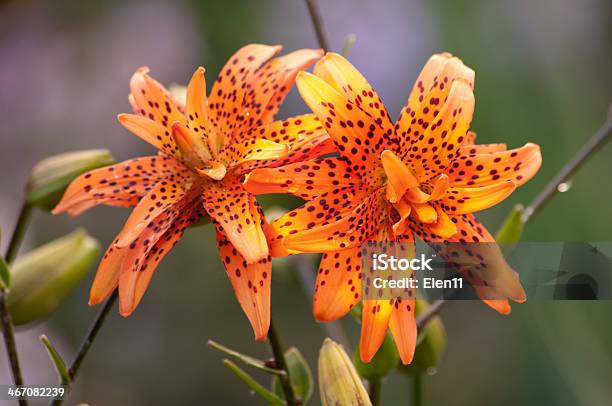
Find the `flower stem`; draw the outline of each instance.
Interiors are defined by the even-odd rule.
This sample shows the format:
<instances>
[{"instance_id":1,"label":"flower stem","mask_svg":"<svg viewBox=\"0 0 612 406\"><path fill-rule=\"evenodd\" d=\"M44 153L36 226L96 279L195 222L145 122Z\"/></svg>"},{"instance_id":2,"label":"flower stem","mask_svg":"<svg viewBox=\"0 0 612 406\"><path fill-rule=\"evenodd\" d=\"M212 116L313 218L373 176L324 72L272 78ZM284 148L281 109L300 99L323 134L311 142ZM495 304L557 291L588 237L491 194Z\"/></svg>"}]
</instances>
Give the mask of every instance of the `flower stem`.
<instances>
[{"instance_id":1,"label":"flower stem","mask_svg":"<svg viewBox=\"0 0 612 406\"><path fill-rule=\"evenodd\" d=\"M18 386L24 384L21 371L16 344L14 333L12 320L7 308L6 301L6 297L7 291L3 289L0 293L0 315L1 327L6 349L12 372L14 384ZM24 399L19 399L19 405L27 405L27 401Z\"/></svg>"},{"instance_id":2,"label":"flower stem","mask_svg":"<svg viewBox=\"0 0 612 406\"><path fill-rule=\"evenodd\" d=\"M573 176L595 153L601 149L610 138L612 134L612 120L610 117L606 122L579 151L572 159L563 166L559 172L532 201L525 209L521 218L524 224L525 224L547 204L553 197L557 195L559 184L563 183ZM417 326L419 330L426 325L444 306L448 302L444 299L440 299L433 302L426 312L419 317L417 321Z\"/></svg>"},{"instance_id":3,"label":"flower stem","mask_svg":"<svg viewBox=\"0 0 612 406\"><path fill-rule=\"evenodd\" d=\"M525 209L522 216L523 223L527 223L531 218L535 214L540 210L557 194L559 184L567 181L609 140L612 133L612 119L608 119L607 121L598 131L580 150L574 158L570 160L533 200Z\"/></svg>"},{"instance_id":4,"label":"flower stem","mask_svg":"<svg viewBox=\"0 0 612 406\"><path fill-rule=\"evenodd\" d=\"M323 23L317 2L317 0L305 0L307 5L308 9L315 31L318 42L320 47L325 51L329 51L329 43L326 36L324 27Z\"/></svg>"},{"instance_id":5,"label":"flower stem","mask_svg":"<svg viewBox=\"0 0 612 406\"><path fill-rule=\"evenodd\" d=\"M416 321L417 329L420 330L433 318L438 314L445 305L449 303L449 301L445 299L439 299L433 302L429 306L426 311L419 316Z\"/></svg>"},{"instance_id":6,"label":"flower stem","mask_svg":"<svg viewBox=\"0 0 612 406\"><path fill-rule=\"evenodd\" d=\"M412 406L421 406L423 402L422 379L422 375L420 372L416 372L413 379L413 393L412 391L413 399Z\"/></svg>"},{"instance_id":7,"label":"flower stem","mask_svg":"<svg viewBox=\"0 0 612 406\"><path fill-rule=\"evenodd\" d=\"M381 404L381 391L382 387L380 378L374 378L370 380L368 380L369 384L369 395L371 402L373 406L377 406Z\"/></svg>"},{"instance_id":8,"label":"flower stem","mask_svg":"<svg viewBox=\"0 0 612 406\"><path fill-rule=\"evenodd\" d=\"M301 404L296 398L293 389L291 385L290 376L286 361L281 342L273 321L272 319L270 322L270 327L268 333L268 339L273 355L277 368L286 371L284 375L279 376L281 384L288 406L297 406Z\"/></svg>"},{"instance_id":9,"label":"flower stem","mask_svg":"<svg viewBox=\"0 0 612 406\"><path fill-rule=\"evenodd\" d=\"M12 319L7 307L6 299L9 292L4 288L0 290L0 323L7 353L11 368L13 379L15 385L23 385L24 383L19 360ZM15 258L27 229L31 215L32 209L29 204L23 202L15 228L10 240L5 257L6 262L10 264ZM19 405L27 405L27 400L20 398Z\"/></svg>"},{"instance_id":10,"label":"flower stem","mask_svg":"<svg viewBox=\"0 0 612 406\"><path fill-rule=\"evenodd\" d=\"M29 223L30 217L31 219L32 208L29 204L23 203L21 208L17 222L10 241L5 255L5 259L7 263L11 263L15 258L21 244Z\"/></svg>"},{"instance_id":11,"label":"flower stem","mask_svg":"<svg viewBox=\"0 0 612 406\"><path fill-rule=\"evenodd\" d=\"M87 334L81 344L74 359L73 360L68 370L68 374L71 382L73 382L79 370L82 363L99 332L107 317L117 298L117 290L111 295L97 315ZM51 405L59 405L62 403L63 399L56 398L51 403Z\"/></svg>"}]
</instances>

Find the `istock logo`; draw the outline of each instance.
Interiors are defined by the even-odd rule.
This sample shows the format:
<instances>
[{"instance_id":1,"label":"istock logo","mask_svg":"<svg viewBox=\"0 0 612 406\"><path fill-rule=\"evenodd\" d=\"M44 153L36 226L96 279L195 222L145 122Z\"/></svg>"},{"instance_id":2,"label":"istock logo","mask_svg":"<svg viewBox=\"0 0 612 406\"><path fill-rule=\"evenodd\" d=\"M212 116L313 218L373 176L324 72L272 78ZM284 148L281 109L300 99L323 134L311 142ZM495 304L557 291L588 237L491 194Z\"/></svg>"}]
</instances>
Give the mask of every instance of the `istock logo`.
<instances>
[{"instance_id":1,"label":"istock logo","mask_svg":"<svg viewBox=\"0 0 612 406\"><path fill-rule=\"evenodd\" d=\"M373 268L374 271L384 271L388 270L395 271L406 271L410 270L415 271L432 270L430 263L434 258L429 258L424 254L420 254L420 257L411 259L403 258L396 258L395 256L386 254L372 254Z\"/></svg>"}]
</instances>

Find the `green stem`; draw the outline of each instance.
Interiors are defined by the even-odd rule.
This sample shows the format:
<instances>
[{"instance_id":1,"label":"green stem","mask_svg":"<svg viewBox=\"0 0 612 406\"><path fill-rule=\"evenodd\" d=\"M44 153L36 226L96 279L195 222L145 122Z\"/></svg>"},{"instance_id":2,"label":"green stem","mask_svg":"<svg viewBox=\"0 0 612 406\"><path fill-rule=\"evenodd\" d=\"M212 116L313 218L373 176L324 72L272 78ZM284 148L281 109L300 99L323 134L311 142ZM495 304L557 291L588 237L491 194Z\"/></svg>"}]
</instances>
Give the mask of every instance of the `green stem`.
<instances>
[{"instance_id":1,"label":"green stem","mask_svg":"<svg viewBox=\"0 0 612 406\"><path fill-rule=\"evenodd\" d=\"M23 385L24 383L19 360L12 319L7 307L6 299L9 291L3 288L0 292L0 323L7 354L11 368L14 385ZM5 257L6 262L10 264L15 258L27 229L31 216L32 208L27 203L23 203L21 208L17 222L9 243ZM19 399L19 405L27 405L27 399Z\"/></svg>"},{"instance_id":2,"label":"green stem","mask_svg":"<svg viewBox=\"0 0 612 406\"><path fill-rule=\"evenodd\" d=\"M308 9L317 38L320 47L325 51L329 51L329 43L326 36L320 12L318 7L317 0L306 0L306 2Z\"/></svg>"},{"instance_id":3,"label":"green stem","mask_svg":"<svg viewBox=\"0 0 612 406\"><path fill-rule=\"evenodd\" d=\"M580 150L558 173L534 199L525 209L522 216L523 223L526 223L550 201L557 194L559 184L567 181L602 147L609 141L612 135L612 118L607 121L590 140L586 142Z\"/></svg>"},{"instance_id":4,"label":"green stem","mask_svg":"<svg viewBox=\"0 0 612 406\"><path fill-rule=\"evenodd\" d=\"M81 344L74 359L73 360L68 370L68 374L71 382L73 383L82 363L105 321L117 298L117 290L111 295L97 315L87 334ZM61 405L63 399L57 398L51 401L50 405Z\"/></svg>"},{"instance_id":5,"label":"green stem","mask_svg":"<svg viewBox=\"0 0 612 406\"><path fill-rule=\"evenodd\" d=\"M17 222L6 252L5 258L6 262L10 264L14 260L25 235L31 216L32 211L32 207L28 204L24 203L21 208Z\"/></svg>"},{"instance_id":6,"label":"green stem","mask_svg":"<svg viewBox=\"0 0 612 406\"><path fill-rule=\"evenodd\" d=\"M413 399L412 406L421 406L423 402L423 391L422 384L423 382L422 375L419 371L414 375L413 382L413 393L412 391Z\"/></svg>"},{"instance_id":7,"label":"green stem","mask_svg":"<svg viewBox=\"0 0 612 406\"><path fill-rule=\"evenodd\" d=\"M7 353L11 368L14 384L17 386L24 384L21 371L16 344L14 333L12 320L7 308L6 301L6 297L7 291L3 289L0 293L0 315L1 327ZM19 399L19 405L27 405L27 400L23 399Z\"/></svg>"},{"instance_id":8,"label":"green stem","mask_svg":"<svg viewBox=\"0 0 612 406\"><path fill-rule=\"evenodd\" d=\"M429 306L426 311L419 316L416 321L417 329L420 330L434 317L440 312L445 305L449 303L449 301L445 299L439 299L433 302Z\"/></svg>"},{"instance_id":9,"label":"green stem","mask_svg":"<svg viewBox=\"0 0 612 406\"><path fill-rule=\"evenodd\" d=\"M373 406L379 406L381 403L381 394L382 384L380 378L374 378L370 380L369 381L369 395L371 402Z\"/></svg>"},{"instance_id":10,"label":"green stem","mask_svg":"<svg viewBox=\"0 0 612 406\"><path fill-rule=\"evenodd\" d=\"M279 376L281 384L288 406L297 406L301 404L296 398L291 384L290 375L281 342L273 321L271 319L268 334L268 339L273 355L277 368L285 371L285 374Z\"/></svg>"}]
</instances>

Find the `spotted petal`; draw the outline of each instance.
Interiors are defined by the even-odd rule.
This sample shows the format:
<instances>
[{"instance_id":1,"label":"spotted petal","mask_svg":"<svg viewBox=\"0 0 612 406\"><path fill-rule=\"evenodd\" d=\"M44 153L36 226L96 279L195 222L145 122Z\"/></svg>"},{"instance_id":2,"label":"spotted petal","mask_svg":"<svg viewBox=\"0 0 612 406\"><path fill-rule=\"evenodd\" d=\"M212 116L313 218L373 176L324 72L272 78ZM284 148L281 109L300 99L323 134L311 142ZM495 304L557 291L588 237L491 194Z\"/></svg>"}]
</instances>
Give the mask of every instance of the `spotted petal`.
<instances>
[{"instance_id":1,"label":"spotted petal","mask_svg":"<svg viewBox=\"0 0 612 406\"><path fill-rule=\"evenodd\" d=\"M257 71L263 64L281 50L281 46L272 46L257 44L249 44L237 51L228 61L219 74L212 88L208 101L208 136L212 151L220 151L232 137L236 128L242 128L242 122L247 119L245 115L248 111L243 104L246 95L250 90Z\"/></svg>"},{"instance_id":2,"label":"spotted petal","mask_svg":"<svg viewBox=\"0 0 612 406\"><path fill-rule=\"evenodd\" d=\"M343 215L352 211L360 201L366 198L370 193L366 188L350 187L338 188L322 194L315 199L273 221L266 229L266 233L270 246L272 256L283 256L298 252L297 250L292 249L285 245L285 241L286 237L295 235L302 231L309 230L318 225L323 226L341 220Z\"/></svg>"},{"instance_id":3,"label":"spotted petal","mask_svg":"<svg viewBox=\"0 0 612 406\"><path fill-rule=\"evenodd\" d=\"M307 225L307 229L287 236L284 241L284 245L290 250L305 252L323 252L358 246L365 241L372 235L376 233L387 214L382 188L373 192L361 201L354 203L352 209L342 214L337 218L322 224L312 223ZM322 208L329 207L329 198L322 195L318 203Z\"/></svg>"},{"instance_id":4,"label":"spotted petal","mask_svg":"<svg viewBox=\"0 0 612 406\"><path fill-rule=\"evenodd\" d=\"M148 193L160 180L168 178L189 178L188 170L179 161L165 155L154 156L135 158L127 161L88 172L80 176L72 182L66 190L62 199L52 212L56 214L66 212L71 215L75 216L96 205L101 204L113 206L128 207L136 205L142 196Z\"/></svg>"},{"instance_id":5,"label":"spotted petal","mask_svg":"<svg viewBox=\"0 0 612 406\"><path fill-rule=\"evenodd\" d=\"M295 163L277 168L268 168L256 169L246 176L245 183L245 188L254 194L277 193L289 193L310 200L324 193L329 192L342 186L352 186L358 182L352 177L347 163L343 158L335 157Z\"/></svg>"},{"instance_id":6,"label":"spotted petal","mask_svg":"<svg viewBox=\"0 0 612 406\"><path fill-rule=\"evenodd\" d=\"M268 245L262 229L263 217L254 196L246 191L237 180L227 179L219 184L212 184L203 191L203 204L210 217L216 221L228 239L250 265L268 256Z\"/></svg>"},{"instance_id":7,"label":"spotted petal","mask_svg":"<svg viewBox=\"0 0 612 406\"><path fill-rule=\"evenodd\" d=\"M265 340L270 321L270 287L272 268L272 259L268 256L248 265L246 260L234 246L221 227L216 223L217 237L217 242L221 258L239 303L251 323L256 340Z\"/></svg>"},{"instance_id":8,"label":"spotted petal","mask_svg":"<svg viewBox=\"0 0 612 406\"><path fill-rule=\"evenodd\" d=\"M531 179L537 172L541 166L542 160L539 145L528 143L524 146L513 150L484 153L482 149L469 148L468 154L461 154L451 162L446 172L449 176L451 184L455 187L468 186L487 186L512 181L519 186Z\"/></svg>"},{"instance_id":9,"label":"spotted petal","mask_svg":"<svg viewBox=\"0 0 612 406\"><path fill-rule=\"evenodd\" d=\"M339 153L348 160L356 176L360 177L372 186L379 186L382 182L382 171L380 159L380 154L386 149L390 149L393 143L391 137L394 129L382 127L384 123L379 124L342 94L323 80L314 75L303 72L298 75L296 82L301 95L305 101L325 126L329 135L336 143Z\"/></svg>"},{"instance_id":10,"label":"spotted petal","mask_svg":"<svg viewBox=\"0 0 612 406\"><path fill-rule=\"evenodd\" d=\"M349 312L359 301L361 297L361 255L360 246L349 249L324 253L319 266L315 287L313 302L313 313L317 321L335 321Z\"/></svg>"}]
</instances>

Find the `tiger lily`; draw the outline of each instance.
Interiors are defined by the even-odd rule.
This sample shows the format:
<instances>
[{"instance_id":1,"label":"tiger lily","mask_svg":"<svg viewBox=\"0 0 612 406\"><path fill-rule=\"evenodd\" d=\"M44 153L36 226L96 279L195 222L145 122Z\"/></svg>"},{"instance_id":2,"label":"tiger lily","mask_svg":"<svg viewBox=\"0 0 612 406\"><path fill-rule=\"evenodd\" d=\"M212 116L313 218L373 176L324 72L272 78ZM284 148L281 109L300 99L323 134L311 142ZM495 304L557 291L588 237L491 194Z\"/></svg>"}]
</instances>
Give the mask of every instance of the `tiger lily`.
<instances>
[{"instance_id":1,"label":"tiger lily","mask_svg":"<svg viewBox=\"0 0 612 406\"><path fill-rule=\"evenodd\" d=\"M308 200L305 205L284 215L266 227L273 257L302 252L323 252L315 289L313 309L316 320L333 321L344 315L361 300L361 244L370 241L414 242L414 235L431 244L445 241L466 242L494 242L494 238L475 218L473 213L491 207L509 196L515 188L534 176L541 164L540 147L529 143L517 149L507 150L504 144L473 145L475 135L469 129L474 107L473 85L475 73L457 58L445 53L431 57L420 74L397 121L393 123L382 101L358 70L340 55L329 53L315 65L314 74L299 73L296 82L302 97L325 126L340 155L275 168L255 170L246 177L246 188L255 193L291 193ZM411 299L363 300L360 355L364 362L370 361L380 346L389 326L404 365L412 361L417 334L414 316L414 291ZM496 244L486 254L485 262L495 262L499 272L494 282L486 272L465 276L486 303L501 313L508 313L510 309L507 298L520 302L525 300L525 294L516 274L505 262Z\"/></svg>"},{"instance_id":2,"label":"tiger lily","mask_svg":"<svg viewBox=\"0 0 612 406\"><path fill-rule=\"evenodd\" d=\"M124 127L159 150L157 155L137 158L86 173L72 182L53 213L65 212L74 216L97 204L126 207L135 206L124 227L103 256L91 289L89 303L93 305L100 303L118 287L121 314L128 317L142 299L156 266L182 236L186 228L197 220L209 216L215 226L220 255L239 302L251 323L256 339L265 339L269 325L271 262L267 241L262 229L265 220L254 196L245 190L242 183L245 174L254 168L279 166L324 154L334 146L320 122L311 114L273 122L273 118L293 84L296 74L309 66L322 56L322 51L305 49L274 58L282 47L252 44L237 51L224 66L207 99L204 68L196 69L187 88L186 103L179 102L160 84L149 76L147 68L139 68L131 78L129 100L135 114L120 114L117 119Z\"/></svg>"}]
</instances>

